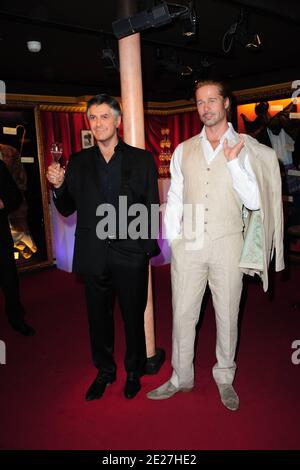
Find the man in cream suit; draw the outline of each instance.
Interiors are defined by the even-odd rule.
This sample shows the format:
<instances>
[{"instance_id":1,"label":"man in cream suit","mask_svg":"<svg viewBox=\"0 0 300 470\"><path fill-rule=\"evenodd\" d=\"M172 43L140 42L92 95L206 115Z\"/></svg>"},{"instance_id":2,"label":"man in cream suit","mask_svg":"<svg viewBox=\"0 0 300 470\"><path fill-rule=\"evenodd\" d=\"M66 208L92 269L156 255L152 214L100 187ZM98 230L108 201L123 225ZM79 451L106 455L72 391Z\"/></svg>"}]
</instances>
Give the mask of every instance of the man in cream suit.
<instances>
[{"instance_id":1,"label":"man in cream suit","mask_svg":"<svg viewBox=\"0 0 300 470\"><path fill-rule=\"evenodd\" d=\"M216 352L217 362L213 368L213 376L218 388L222 402L227 409L234 411L239 408L239 398L232 385L236 371L235 355L238 333L238 316L243 273L259 272L263 280L263 287L267 290L267 269L275 247L276 251L276 270L283 270L281 181L279 167L275 152L248 136L239 136L227 119L230 106L230 94L224 83L214 80L204 80L196 85L196 102L199 116L204 125L200 134L180 144L175 150L171 163L171 186L169 191L165 216L166 235L171 245L172 252L171 269L173 314L172 375L169 381L146 395L153 400L168 399L177 392L192 391L194 384L194 353L195 331L199 316L203 296L208 282L212 295L217 329ZM257 272L257 265L248 261L248 265L239 266L244 243L244 223L242 214L247 212L249 216L259 210L260 229L261 269Z\"/></svg>"}]
</instances>

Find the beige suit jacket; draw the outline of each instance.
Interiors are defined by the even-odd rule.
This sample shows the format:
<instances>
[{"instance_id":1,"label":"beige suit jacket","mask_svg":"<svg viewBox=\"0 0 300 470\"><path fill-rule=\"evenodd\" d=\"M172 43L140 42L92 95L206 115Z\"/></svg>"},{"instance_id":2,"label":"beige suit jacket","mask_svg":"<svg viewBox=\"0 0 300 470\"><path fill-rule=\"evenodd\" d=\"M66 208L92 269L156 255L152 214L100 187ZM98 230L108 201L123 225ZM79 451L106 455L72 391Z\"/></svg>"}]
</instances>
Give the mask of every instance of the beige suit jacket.
<instances>
[{"instance_id":1,"label":"beige suit jacket","mask_svg":"<svg viewBox=\"0 0 300 470\"><path fill-rule=\"evenodd\" d=\"M262 226L262 246L263 268L260 274L262 279L264 292L268 290L268 269L275 251L275 270L280 271L284 269L283 229L282 185L278 160L274 150L258 142L258 141L247 135L242 134L249 160L257 181L260 197L260 210ZM255 270L243 268L243 272L251 275Z\"/></svg>"}]
</instances>

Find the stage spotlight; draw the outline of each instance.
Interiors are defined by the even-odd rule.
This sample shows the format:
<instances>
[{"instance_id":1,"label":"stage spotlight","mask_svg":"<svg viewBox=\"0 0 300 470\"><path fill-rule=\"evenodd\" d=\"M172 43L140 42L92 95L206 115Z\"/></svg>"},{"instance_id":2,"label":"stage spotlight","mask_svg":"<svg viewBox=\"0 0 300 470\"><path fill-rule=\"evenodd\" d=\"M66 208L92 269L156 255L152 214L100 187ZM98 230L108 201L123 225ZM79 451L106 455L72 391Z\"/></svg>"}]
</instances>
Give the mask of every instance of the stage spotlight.
<instances>
[{"instance_id":1,"label":"stage spotlight","mask_svg":"<svg viewBox=\"0 0 300 470\"><path fill-rule=\"evenodd\" d=\"M119 71L119 62L117 57L111 47L107 47L107 48L102 49L102 54L101 58L103 61L105 65L104 67L108 69L114 69L118 71Z\"/></svg>"},{"instance_id":2,"label":"stage spotlight","mask_svg":"<svg viewBox=\"0 0 300 470\"><path fill-rule=\"evenodd\" d=\"M261 40L259 34L255 33L250 40L245 44L245 48L253 50L256 50L260 48L261 46Z\"/></svg>"},{"instance_id":3,"label":"stage spotlight","mask_svg":"<svg viewBox=\"0 0 300 470\"><path fill-rule=\"evenodd\" d=\"M190 2L188 6L188 10L189 9L187 14L182 15L182 34L185 36L190 37L196 34L197 25L197 21L196 12L192 2Z\"/></svg>"},{"instance_id":4,"label":"stage spotlight","mask_svg":"<svg viewBox=\"0 0 300 470\"><path fill-rule=\"evenodd\" d=\"M252 51L259 51L262 45L261 39L258 33L249 30L248 25L248 12L244 12L242 8L241 10L238 19L235 23L232 24L223 36L222 45L223 51L228 54L231 50L234 42L235 41L241 45L246 49Z\"/></svg>"}]
</instances>

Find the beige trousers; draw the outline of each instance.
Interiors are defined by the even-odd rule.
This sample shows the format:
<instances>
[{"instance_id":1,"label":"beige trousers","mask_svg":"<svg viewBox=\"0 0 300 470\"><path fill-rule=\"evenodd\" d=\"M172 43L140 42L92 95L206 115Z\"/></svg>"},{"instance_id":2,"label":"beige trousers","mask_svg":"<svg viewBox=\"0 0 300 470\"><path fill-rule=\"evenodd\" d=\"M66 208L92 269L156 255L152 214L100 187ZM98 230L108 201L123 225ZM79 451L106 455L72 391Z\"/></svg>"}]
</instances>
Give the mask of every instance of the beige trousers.
<instances>
[{"instance_id":1,"label":"beige trousers","mask_svg":"<svg viewBox=\"0 0 300 470\"><path fill-rule=\"evenodd\" d=\"M216 382L232 384L234 378L236 366L234 361L238 334L238 318L239 306L242 289L242 273L238 266L243 244L242 233L236 233L213 241L208 234L204 234L203 248L196 250L187 250L186 240L175 240L172 244L171 277L172 283L173 323L172 344L172 361L173 373L170 381L177 387L184 387L191 388L194 384L194 368L193 364L194 354L195 332L200 313L203 296L208 282L211 291L215 313L217 334L216 345L216 352L217 362L213 369L213 375Z\"/></svg>"}]
</instances>

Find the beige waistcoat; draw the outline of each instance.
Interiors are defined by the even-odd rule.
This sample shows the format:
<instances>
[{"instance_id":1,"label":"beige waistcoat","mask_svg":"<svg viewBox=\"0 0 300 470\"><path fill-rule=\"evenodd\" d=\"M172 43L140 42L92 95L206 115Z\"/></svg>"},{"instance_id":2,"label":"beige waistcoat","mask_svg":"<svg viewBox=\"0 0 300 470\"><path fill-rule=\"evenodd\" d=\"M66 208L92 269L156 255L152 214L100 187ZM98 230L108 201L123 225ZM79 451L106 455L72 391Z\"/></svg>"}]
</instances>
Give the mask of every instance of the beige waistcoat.
<instances>
[{"instance_id":1,"label":"beige waistcoat","mask_svg":"<svg viewBox=\"0 0 300 470\"><path fill-rule=\"evenodd\" d=\"M186 141L183 145L183 154L181 168L184 180L183 199L183 205L187 204L192 205L193 210L189 210L185 205L183 220L183 233L188 239L193 239L190 228L192 228L192 233L196 233L200 234L204 232L208 233L212 239L217 239L225 236L243 231L243 223L241 215L242 211L242 203L238 195L234 190L232 184L232 178L227 166L227 162L223 150L218 153L209 166L207 163L203 151L199 135L198 135ZM200 208L198 213L195 209L197 204Z\"/></svg>"}]
</instances>

